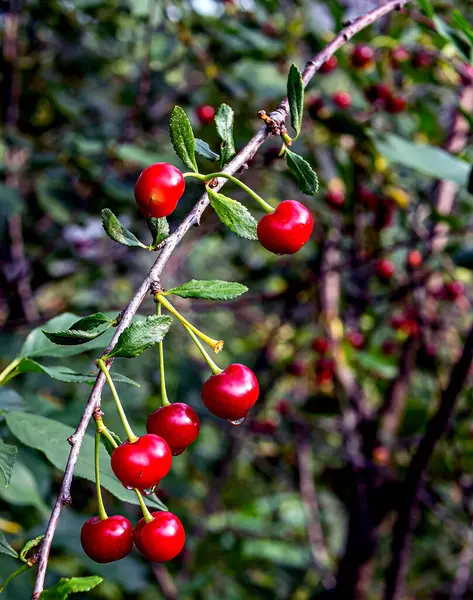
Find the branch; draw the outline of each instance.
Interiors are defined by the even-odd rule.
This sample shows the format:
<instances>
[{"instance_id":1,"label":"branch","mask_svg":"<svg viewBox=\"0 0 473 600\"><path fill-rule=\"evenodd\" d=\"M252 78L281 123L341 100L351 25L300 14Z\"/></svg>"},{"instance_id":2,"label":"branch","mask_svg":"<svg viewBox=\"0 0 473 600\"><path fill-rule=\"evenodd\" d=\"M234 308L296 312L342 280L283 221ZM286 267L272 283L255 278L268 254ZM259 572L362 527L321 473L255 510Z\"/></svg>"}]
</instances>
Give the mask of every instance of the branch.
<instances>
[{"instance_id":1,"label":"branch","mask_svg":"<svg viewBox=\"0 0 473 600\"><path fill-rule=\"evenodd\" d=\"M473 326L466 340L461 357L452 369L448 385L442 394L439 408L428 424L424 436L420 442L408 469L401 498L401 504L393 530L392 551L392 561L387 570L386 581L385 600L399 600L402 596L403 581L409 543L423 477L429 461L437 443L447 427L455 407L457 399L463 387L473 360Z\"/></svg>"},{"instance_id":2,"label":"branch","mask_svg":"<svg viewBox=\"0 0 473 600\"><path fill-rule=\"evenodd\" d=\"M38 571L34 587L32 600L38 600L43 589L48 560L52 541L63 506L71 502L70 493L71 482L81 445L94 410L100 401L101 392L105 382L105 377L101 372L97 378L84 410L80 423L70 440L72 446L64 474L63 482L50 518L39 554ZM143 282L123 313L120 323L110 344L103 354L107 354L115 345L121 332L128 326L145 297L159 281L162 271L177 245L193 225L199 225L202 214L209 205L208 195L204 194L192 210L167 240L160 254ZM306 86L324 62L357 33L382 17L406 4L409 0L390 0L385 4L358 18L341 32L319 53L309 61L302 74L303 81ZM238 173L252 158L271 133L265 124L225 168L224 172L230 174ZM269 115L278 126L285 122L288 112L288 101L286 97L274 112ZM214 190L219 190L227 180L220 178Z\"/></svg>"}]
</instances>

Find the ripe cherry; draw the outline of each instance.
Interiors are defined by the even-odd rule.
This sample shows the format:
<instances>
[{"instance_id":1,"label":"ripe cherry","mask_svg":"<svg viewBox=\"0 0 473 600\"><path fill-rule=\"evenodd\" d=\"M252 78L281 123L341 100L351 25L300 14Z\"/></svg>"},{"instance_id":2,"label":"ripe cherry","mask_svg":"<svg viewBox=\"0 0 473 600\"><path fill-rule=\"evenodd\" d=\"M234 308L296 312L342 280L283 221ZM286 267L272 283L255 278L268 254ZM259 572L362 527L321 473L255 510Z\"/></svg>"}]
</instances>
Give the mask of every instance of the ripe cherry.
<instances>
[{"instance_id":1,"label":"ripe cherry","mask_svg":"<svg viewBox=\"0 0 473 600\"><path fill-rule=\"evenodd\" d=\"M365 93L367 98L370 102L379 106L383 108L387 100L391 97L392 93L390 88L387 84L383 83L377 83L379 84L374 84L367 88Z\"/></svg>"},{"instance_id":2,"label":"ripe cherry","mask_svg":"<svg viewBox=\"0 0 473 600\"><path fill-rule=\"evenodd\" d=\"M195 441L199 433L200 426L199 419L194 409L184 403L177 402L159 408L148 416L146 427L148 433L157 435L164 439L168 444L173 455L179 455L191 444Z\"/></svg>"},{"instance_id":3,"label":"ripe cherry","mask_svg":"<svg viewBox=\"0 0 473 600\"><path fill-rule=\"evenodd\" d=\"M395 270L395 266L390 260L386 259L379 259L376 264L376 272L378 276L382 279L386 280L390 280L394 274Z\"/></svg>"},{"instance_id":4,"label":"ripe cherry","mask_svg":"<svg viewBox=\"0 0 473 600\"><path fill-rule=\"evenodd\" d=\"M125 557L131 552L133 544L132 535L132 525L128 519L119 515L115 515L102 520L97 516L91 518L86 521L82 527L81 532L81 543L84 551L90 559L98 563L110 563L121 559Z\"/></svg>"},{"instance_id":5,"label":"ripe cherry","mask_svg":"<svg viewBox=\"0 0 473 600\"><path fill-rule=\"evenodd\" d=\"M363 348L365 343L364 337L362 333L360 332L353 332L349 334L348 334L347 338L349 342L353 348L358 350Z\"/></svg>"},{"instance_id":6,"label":"ripe cherry","mask_svg":"<svg viewBox=\"0 0 473 600\"><path fill-rule=\"evenodd\" d=\"M201 124L204 125L212 124L213 123L216 111L214 107L210 105L201 105L195 108L196 115Z\"/></svg>"},{"instance_id":7,"label":"ripe cherry","mask_svg":"<svg viewBox=\"0 0 473 600\"><path fill-rule=\"evenodd\" d=\"M368 45L361 44L354 47L351 56L351 62L353 67L361 69L362 68L367 68L373 64L374 54L374 50Z\"/></svg>"},{"instance_id":8,"label":"ripe cherry","mask_svg":"<svg viewBox=\"0 0 473 600\"><path fill-rule=\"evenodd\" d=\"M154 488L167 474L171 468L172 458L171 451L165 439L153 434L145 434L133 442L125 441L113 451L111 458L111 466L114 473L124 486L131 489L136 487L140 490L146 490Z\"/></svg>"},{"instance_id":9,"label":"ripe cherry","mask_svg":"<svg viewBox=\"0 0 473 600\"><path fill-rule=\"evenodd\" d=\"M185 542L185 531L181 522L175 515L170 512L152 512L153 520L148 522L143 517L138 523L133 531L133 540L138 550L149 560L155 562L165 562L173 559L180 553L184 546Z\"/></svg>"},{"instance_id":10,"label":"ripe cherry","mask_svg":"<svg viewBox=\"0 0 473 600\"><path fill-rule=\"evenodd\" d=\"M259 395L259 386L257 378L249 368L241 364L236 363L228 366L222 373L211 376L204 384L202 388L202 399L204 404L211 413L218 417L224 418L232 422L236 422L246 418L247 413L257 400Z\"/></svg>"},{"instance_id":11,"label":"ripe cherry","mask_svg":"<svg viewBox=\"0 0 473 600\"><path fill-rule=\"evenodd\" d=\"M406 110L407 104L407 100L401 96L391 95L385 100L385 105L386 111L392 114L397 114L402 112Z\"/></svg>"},{"instance_id":12,"label":"ripe cherry","mask_svg":"<svg viewBox=\"0 0 473 600\"><path fill-rule=\"evenodd\" d=\"M459 297L463 296L464 292L464 286L461 282L456 280L457 281L453 281L445 283L443 287L443 296L446 300L453 301L457 300Z\"/></svg>"},{"instance_id":13,"label":"ripe cherry","mask_svg":"<svg viewBox=\"0 0 473 600\"><path fill-rule=\"evenodd\" d=\"M160 218L170 215L174 210L185 189L185 181L181 172L177 168L170 164L166 163L156 163L143 170L136 183L134 190L135 201L146 218Z\"/></svg>"},{"instance_id":14,"label":"ripe cherry","mask_svg":"<svg viewBox=\"0 0 473 600\"><path fill-rule=\"evenodd\" d=\"M415 269L419 268L421 265L423 261L421 253L417 250L413 250L409 252L407 259L407 263L410 268Z\"/></svg>"},{"instance_id":15,"label":"ripe cherry","mask_svg":"<svg viewBox=\"0 0 473 600\"><path fill-rule=\"evenodd\" d=\"M325 197L326 202L333 208L339 208L345 204L345 193L341 190L328 190L328 191Z\"/></svg>"},{"instance_id":16,"label":"ripe cherry","mask_svg":"<svg viewBox=\"0 0 473 600\"><path fill-rule=\"evenodd\" d=\"M312 341L312 346L313 350L322 355L326 354L329 351L330 347L330 341L326 338L321 336L316 338Z\"/></svg>"},{"instance_id":17,"label":"ripe cherry","mask_svg":"<svg viewBox=\"0 0 473 600\"><path fill-rule=\"evenodd\" d=\"M427 69L432 65L433 61L433 56L431 52L427 50L420 50L414 53L413 60L412 60L414 67L421 69Z\"/></svg>"},{"instance_id":18,"label":"ripe cherry","mask_svg":"<svg viewBox=\"0 0 473 600\"><path fill-rule=\"evenodd\" d=\"M329 59L322 64L319 70L319 73L324 74L328 74L332 72L336 69L338 65L338 61L336 57L332 55Z\"/></svg>"},{"instance_id":19,"label":"ripe cherry","mask_svg":"<svg viewBox=\"0 0 473 600\"><path fill-rule=\"evenodd\" d=\"M396 47L398 48L393 49L390 56L391 60L391 64L393 68L399 67L403 63L407 62L410 58L410 54L409 50L402 46Z\"/></svg>"},{"instance_id":20,"label":"ripe cherry","mask_svg":"<svg viewBox=\"0 0 473 600\"><path fill-rule=\"evenodd\" d=\"M332 100L336 106L342 110L346 110L350 108L352 104L352 100L351 95L347 92L335 92L332 96Z\"/></svg>"},{"instance_id":21,"label":"ripe cherry","mask_svg":"<svg viewBox=\"0 0 473 600\"><path fill-rule=\"evenodd\" d=\"M312 216L305 206L294 200L285 200L278 205L274 212L266 215L259 222L257 228L258 239L263 247L276 254L293 254L299 251L309 240L313 229L313 220Z\"/></svg>"}]
</instances>

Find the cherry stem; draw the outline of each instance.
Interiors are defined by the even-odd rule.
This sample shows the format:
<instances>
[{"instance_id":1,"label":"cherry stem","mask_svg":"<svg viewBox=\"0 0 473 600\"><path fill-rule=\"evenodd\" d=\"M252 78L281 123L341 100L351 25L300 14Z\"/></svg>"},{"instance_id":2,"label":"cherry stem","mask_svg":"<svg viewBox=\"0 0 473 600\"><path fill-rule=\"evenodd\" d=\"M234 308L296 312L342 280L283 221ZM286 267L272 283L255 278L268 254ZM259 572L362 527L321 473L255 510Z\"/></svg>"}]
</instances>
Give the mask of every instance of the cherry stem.
<instances>
[{"instance_id":1,"label":"cherry stem","mask_svg":"<svg viewBox=\"0 0 473 600\"><path fill-rule=\"evenodd\" d=\"M117 409L122 422L129 441L132 443L138 440L137 436L135 436L126 416L125 412L121 403L116 389L109 372L103 360L98 358L97 363L102 372L103 372L111 390L113 396L116 403Z\"/></svg>"},{"instance_id":2,"label":"cherry stem","mask_svg":"<svg viewBox=\"0 0 473 600\"><path fill-rule=\"evenodd\" d=\"M164 296L162 293L157 293L154 298L160 303L180 321L183 326L189 329L199 337L212 348L215 353L218 353L222 350L224 343L222 340L215 340L211 338L199 330L182 316Z\"/></svg>"},{"instance_id":3,"label":"cherry stem","mask_svg":"<svg viewBox=\"0 0 473 600\"><path fill-rule=\"evenodd\" d=\"M98 422L96 422L97 429L95 437L95 475L96 489L98 504L99 519L102 521L108 518L104 505L101 491L100 478L100 464L99 460L100 454L101 434L100 427Z\"/></svg>"},{"instance_id":4,"label":"cherry stem","mask_svg":"<svg viewBox=\"0 0 473 600\"><path fill-rule=\"evenodd\" d=\"M200 351L202 355L206 361L213 374L217 375L223 372L223 370L219 368L216 364L211 358L194 333L190 328L185 325L184 326L187 331L189 335Z\"/></svg>"},{"instance_id":5,"label":"cherry stem","mask_svg":"<svg viewBox=\"0 0 473 600\"><path fill-rule=\"evenodd\" d=\"M163 345L163 341L158 343L159 357L160 380L161 394L161 401L163 406L171 405L167 395L165 376L164 355ZM157 314L161 316L161 303L157 303Z\"/></svg>"},{"instance_id":6,"label":"cherry stem","mask_svg":"<svg viewBox=\"0 0 473 600\"><path fill-rule=\"evenodd\" d=\"M154 520L154 518L147 507L146 506L142 495L139 490L135 488L134 490L137 496L144 517L146 522L148 523Z\"/></svg>"},{"instance_id":7,"label":"cherry stem","mask_svg":"<svg viewBox=\"0 0 473 600\"><path fill-rule=\"evenodd\" d=\"M15 358L0 374L0 385L3 385L5 383L15 375L12 375L12 374L18 366L20 364L21 360L20 358ZM11 375L10 377L7 376Z\"/></svg>"},{"instance_id":8,"label":"cherry stem","mask_svg":"<svg viewBox=\"0 0 473 600\"><path fill-rule=\"evenodd\" d=\"M27 564L29 563L24 563L15 571L6 578L0 586L0 593L2 593L6 587L8 583L14 579L17 576L32 566L33 565Z\"/></svg>"},{"instance_id":9,"label":"cherry stem","mask_svg":"<svg viewBox=\"0 0 473 600\"><path fill-rule=\"evenodd\" d=\"M270 213L274 212L275 209L270 205L260 196L249 187L235 177L231 175L224 172L218 172L205 175L191 172L182 174L185 177L193 177L205 182L218 178L225 178L237 185L245 191L262 207L264 211Z\"/></svg>"}]
</instances>

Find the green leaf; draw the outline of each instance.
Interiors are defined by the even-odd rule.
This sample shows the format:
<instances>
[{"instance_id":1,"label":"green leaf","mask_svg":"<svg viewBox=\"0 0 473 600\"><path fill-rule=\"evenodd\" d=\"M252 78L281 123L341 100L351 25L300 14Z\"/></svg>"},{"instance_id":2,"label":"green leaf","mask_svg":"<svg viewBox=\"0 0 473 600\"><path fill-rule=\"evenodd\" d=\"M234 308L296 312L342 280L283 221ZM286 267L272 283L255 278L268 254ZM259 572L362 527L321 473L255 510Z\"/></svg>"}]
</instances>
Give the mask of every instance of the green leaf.
<instances>
[{"instance_id":1,"label":"green leaf","mask_svg":"<svg viewBox=\"0 0 473 600\"><path fill-rule=\"evenodd\" d=\"M16 460L18 451L17 447L13 445L7 444L0 438L0 475L6 487L10 484L11 477Z\"/></svg>"},{"instance_id":2,"label":"green leaf","mask_svg":"<svg viewBox=\"0 0 473 600\"><path fill-rule=\"evenodd\" d=\"M185 298L191 298L215 300L231 300L239 296L248 291L248 288L240 283L217 280L192 280L182 285L166 291L166 295L173 294Z\"/></svg>"},{"instance_id":3,"label":"green leaf","mask_svg":"<svg viewBox=\"0 0 473 600\"><path fill-rule=\"evenodd\" d=\"M464 17L461 12L456 9L453 10L452 26L456 29L460 30L465 36L468 40L470 44L473 44L473 29L468 21Z\"/></svg>"},{"instance_id":4,"label":"green leaf","mask_svg":"<svg viewBox=\"0 0 473 600\"><path fill-rule=\"evenodd\" d=\"M152 164L165 161L166 156L154 153L147 149L133 144L121 144L113 147L111 149L115 156L123 161L132 162L142 167L146 167Z\"/></svg>"},{"instance_id":5,"label":"green leaf","mask_svg":"<svg viewBox=\"0 0 473 600\"><path fill-rule=\"evenodd\" d=\"M354 359L360 366L369 371L384 379L392 379L397 376L397 368L392 359L377 353L365 351L358 351L354 357Z\"/></svg>"},{"instance_id":6,"label":"green leaf","mask_svg":"<svg viewBox=\"0 0 473 600\"><path fill-rule=\"evenodd\" d=\"M171 326L172 318L168 316L162 316L154 315L142 320L136 321L121 333L116 345L110 353L105 358L115 357L132 358L138 356L147 349L161 342Z\"/></svg>"},{"instance_id":7,"label":"green leaf","mask_svg":"<svg viewBox=\"0 0 473 600\"><path fill-rule=\"evenodd\" d=\"M222 103L216 111L215 122L219 138L221 141L221 156L220 163L222 167L227 164L236 153L233 138L233 129L234 113L230 106Z\"/></svg>"},{"instance_id":8,"label":"green leaf","mask_svg":"<svg viewBox=\"0 0 473 600\"><path fill-rule=\"evenodd\" d=\"M257 240L257 222L245 206L238 202L208 188L208 192L210 203L222 223L234 233L243 238L253 240Z\"/></svg>"},{"instance_id":9,"label":"green leaf","mask_svg":"<svg viewBox=\"0 0 473 600\"><path fill-rule=\"evenodd\" d=\"M319 187L317 174L312 169L308 162L302 157L286 148L286 158L288 167L295 179L300 190L307 195L315 195L317 192Z\"/></svg>"},{"instance_id":10,"label":"green leaf","mask_svg":"<svg viewBox=\"0 0 473 600\"><path fill-rule=\"evenodd\" d=\"M382 136L373 135L374 142L378 151L394 163L403 165L435 178L452 181L467 189L471 165L467 162L450 154L444 150L427 145L417 144L402 138L394 134L387 134Z\"/></svg>"},{"instance_id":11,"label":"green leaf","mask_svg":"<svg viewBox=\"0 0 473 600\"><path fill-rule=\"evenodd\" d=\"M11 547L2 531L0 531L0 553L3 554L16 558L18 558L18 553Z\"/></svg>"},{"instance_id":12,"label":"green leaf","mask_svg":"<svg viewBox=\"0 0 473 600\"><path fill-rule=\"evenodd\" d=\"M42 517L48 517L50 512L49 508L45 503L40 493L37 481L32 471L18 459L13 470L9 486L7 487L0 486L0 498L10 504L17 506L32 506L38 509ZM12 412L4 414L14 415L24 414L25 413ZM33 430L30 435L36 435Z\"/></svg>"},{"instance_id":13,"label":"green leaf","mask_svg":"<svg viewBox=\"0 0 473 600\"><path fill-rule=\"evenodd\" d=\"M7 412L5 416L5 421L13 436L25 445L43 452L48 460L63 473L66 465L70 449L67 438L74 433L73 428L43 416L28 413L16 412ZM138 500L133 492L126 490L116 478L111 469L109 457L102 453L100 460L101 485L120 500L134 504L138 504ZM75 471L75 475L91 482L95 482L94 461L94 437L85 434ZM154 497L149 496L146 501L151 505L165 510L164 505ZM12 475L12 485L15 479L18 463Z\"/></svg>"},{"instance_id":14,"label":"green leaf","mask_svg":"<svg viewBox=\"0 0 473 600\"><path fill-rule=\"evenodd\" d=\"M208 160L214 162L218 161L220 158L219 154L216 153L211 150L208 143L200 139L196 138L195 141L195 151L202 156Z\"/></svg>"},{"instance_id":15,"label":"green leaf","mask_svg":"<svg viewBox=\"0 0 473 600\"><path fill-rule=\"evenodd\" d=\"M434 9L433 8L430 2L430 0L418 0L419 3L422 9L428 17L432 19L435 15Z\"/></svg>"},{"instance_id":16,"label":"green leaf","mask_svg":"<svg viewBox=\"0 0 473 600\"><path fill-rule=\"evenodd\" d=\"M140 247L145 249L149 248L141 242L128 230L124 227L110 209L104 208L101 213L103 227L108 236L113 240L123 245L130 247Z\"/></svg>"},{"instance_id":17,"label":"green leaf","mask_svg":"<svg viewBox=\"0 0 473 600\"><path fill-rule=\"evenodd\" d=\"M68 357L106 346L109 340L107 335L105 338L93 340L80 347L74 346L67 347L54 344L44 335L43 331L55 331L67 329L81 318L77 315L69 313L65 313L48 321L44 326L33 329L27 337L19 353L19 358L26 357Z\"/></svg>"},{"instance_id":18,"label":"green leaf","mask_svg":"<svg viewBox=\"0 0 473 600\"><path fill-rule=\"evenodd\" d=\"M27 560L27 555L30 551L33 548L39 545L44 538L44 534L30 540L25 544L20 552L19 558L24 562L28 561Z\"/></svg>"},{"instance_id":19,"label":"green leaf","mask_svg":"<svg viewBox=\"0 0 473 600\"><path fill-rule=\"evenodd\" d=\"M189 120L184 110L180 106L175 106L172 113L170 121L170 133L171 141L175 151L184 164L197 173L198 169L195 157L195 143L193 131Z\"/></svg>"},{"instance_id":20,"label":"green leaf","mask_svg":"<svg viewBox=\"0 0 473 600\"><path fill-rule=\"evenodd\" d=\"M44 335L53 343L59 345L79 345L84 344L101 336L109 327L109 324L93 331L79 331L71 329L63 331L50 332L43 330Z\"/></svg>"},{"instance_id":21,"label":"green leaf","mask_svg":"<svg viewBox=\"0 0 473 600\"><path fill-rule=\"evenodd\" d=\"M148 226L150 230L153 237L152 246L155 247L159 244L165 239L169 236L169 225L167 219L164 217L160 218L151 218L147 220Z\"/></svg>"},{"instance_id":22,"label":"green leaf","mask_svg":"<svg viewBox=\"0 0 473 600\"><path fill-rule=\"evenodd\" d=\"M303 115L304 95L304 88L301 74L298 68L295 64L292 64L289 71L287 83L287 94L289 105L291 120L291 124L296 133L295 139L298 137L301 129Z\"/></svg>"},{"instance_id":23,"label":"green leaf","mask_svg":"<svg viewBox=\"0 0 473 600\"><path fill-rule=\"evenodd\" d=\"M111 456L113 452L114 448L114 447L105 435L101 435L101 441L109 455ZM119 445L123 442L122 441L118 435L112 431L108 430L111 435L118 445Z\"/></svg>"},{"instance_id":24,"label":"green leaf","mask_svg":"<svg viewBox=\"0 0 473 600\"><path fill-rule=\"evenodd\" d=\"M43 591L40 595L40 600L66 600L70 594L90 591L102 583L103 578L99 576L91 576L87 577L61 578L55 585Z\"/></svg>"},{"instance_id":25,"label":"green leaf","mask_svg":"<svg viewBox=\"0 0 473 600\"><path fill-rule=\"evenodd\" d=\"M99 312L87 316L74 323L69 329L71 330L84 331L93 331L102 327L100 326L106 325L111 326L113 322L108 316L103 313Z\"/></svg>"}]
</instances>

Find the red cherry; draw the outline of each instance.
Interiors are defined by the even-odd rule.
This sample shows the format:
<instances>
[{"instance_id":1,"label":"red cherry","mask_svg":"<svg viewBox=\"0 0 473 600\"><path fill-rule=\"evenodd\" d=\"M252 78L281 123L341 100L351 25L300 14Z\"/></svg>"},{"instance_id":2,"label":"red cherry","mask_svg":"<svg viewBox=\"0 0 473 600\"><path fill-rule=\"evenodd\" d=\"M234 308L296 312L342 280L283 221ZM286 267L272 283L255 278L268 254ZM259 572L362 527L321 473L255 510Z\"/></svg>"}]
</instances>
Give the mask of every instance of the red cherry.
<instances>
[{"instance_id":1,"label":"red cherry","mask_svg":"<svg viewBox=\"0 0 473 600\"><path fill-rule=\"evenodd\" d=\"M329 59L322 64L319 70L319 73L326 74L330 73L336 69L338 65L338 61L336 57L332 55Z\"/></svg>"},{"instance_id":2,"label":"red cherry","mask_svg":"<svg viewBox=\"0 0 473 600\"><path fill-rule=\"evenodd\" d=\"M259 222L257 228L258 239L263 247L276 254L293 254L299 251L307 242L310 238L313 228L313 219L306 207L297 201L293 200L285 200L278 205L274 212L266 215Z\"/></svg>"},{"instance_id":3,"label":"red cherry","mask_svg":"<svg viewBox=\"0 0 473 600\"><path fill-rule=\"evenodd\" d=\"M390 260L384 259L379 259L376 264L376 272L378 276L382 279L387 280L391 279L394 274L395 270L395 266Z\"/></svg>"},{"instance_id":4,"label":"red cherry","mask_svg":"<svg viewBox=\"0 0 473 600\"><path fill-rule=\"evenodd\" d=\"M415 53L413 57L413 64L416 68L423 69L427 69L432 65L433 61L433 56L431 52L427 50L420 50Z\"/></svg>"},{"instance_id":5,"label":"red cherry","mask_svg":"<svg viewBox=\"0 0 473 600\"><path fill-rule=\"evenodd\" d=\"M363 334L360 332L351 332L347 337L348 340L351 345L354 349L358 349L358 350L363 348L365 342Z\"/></svg>"},{"instance_id":6,"label":"red cherry","mask_svg":"<svg viewBox=\"0 0 473 600\"><path fill-rule=\"evenodd\" d=\"M459 281L452 281L444 284L443 289L443 296L446 300L453 301L457 300L459 297L463 296L464 292L464 285Z\"/></svg>"},{"instance_id":7,"label":"red cherry","mask_svg":"<svg viewBox=\"0 0 473 600\"><path fill-rule=\"evenodd\" d=\"M392 114L397 114L402 112L406 110L407 104L406 99L401 96L392 95L386 99L385 105L386 111Z\"/></svg>"},{"instance_id":8,"label":"red cherry","mask_svg":"<svg viewBox=\"0 0 473 600\"><path fill-rule=\"evenodd\" d=\"M391 64L393 68L395 68L408 61L410 57L410 53L404 46L400 46L394 49L393 49L390 56L391 60Z\"/></svg>"},{"instance_id":9,"label":"red cherry","mask_svg":"<svg viewBox=\"0 0 473 600\"><path fill-rule=\"evenodd\" d=\"M408 266L412 268L412 269L416 269L420 267L423 261L421 253L417 250L412 250L408 255L407 260Z\"/></svg>"},{"instance_id":10,"label":"red cherry","mask_svg":"<svg viewBox=\"0 0 473 600\"><path fill-rule=\"evenodd\" d=\"M254 405L258 398L259 392L259 386L257 378L249 368L241 364L230 364L222 373L216 375L212 375L204 384L202 388L202 399L204 404L211 413L218 417L224 418L230 421L238 421L245 418L250 408Z\"/></svg>"},{"instance_id":11,"label":"red cherry","mask_svg":"<svg viewBox=\"0 0 473 600\"><path fill-rule=\"evenodd\" d=\"M214 107L210 105L201 105L195 108L196 115L201 124L204 125L212 124L213 123L216 111Z\"/></svg>"},{"instance_id":12,"label":"red cherry","mask_svg":"<svg viewBox=\"0 0 473 600\"><path fill-rule=\"evenodd\" d=\"M153 434L145 434L133 442L125 441L113 451L111 458L111 466L114 473L124 486L128 488L136 488L143 490L154 488L169 472L172 462L172 454L167 442L162 438Z\"/></svg>"},{"instance_id":13,"label":"red cherry","mask_svg":"<svg viewBox=\"0 0 473 600\"><path fill-rule=\"evenodd\" d=\"M97 515L87 520L82 527L80 536L83 549L89 558L98 563L109 563L122 559L130 553L133 545L132 534L132 525L128 519L119 515L115 515L102 520Z\"/></svg>"},{"instance_id":14,"label":"red cherry","mask_svg":"<svg viewBox=\"0 0 473 600\"><path fill-rule=\"evenodd\" d=\"M329 190L325 197L326 202L333 208L339 208L344 205L345 201L345 195L343 191L339 190Z\"/></svg>"},{"instance_id":15,"label":"red cherry","mask_svg":"<svg viewBox=\"0 0 473 600\"><path fill-rule=\"evenodd\" d=\"M354 47L351 56L351 62L354 68L365 68L369 66L373 63L374 51L371 47L366 45L361 44Z\"/></svg>"},{"instance_id":16,"label":"red cherry","mask_svg":"<svg viewBox=\"0 0 473 600\"><path fill-rule=\"evenodd\" d=\"M327 338L323 337L318 337L313 340L312 345L313 350L322 355L326 354L329 351L330 347L330 342Z\"/></svg>"},{"instance_id":17,"label":"red cherry","mask_svg":"<svg viewBox=\"0 0 473 600\"><path fill-rule=\"evenodd\" d=\"M335 92L332 96L332 100L341 110L345 110L350 108L352 104L352 100L351 95L347 92Z\"/></svg>"},{"instance_id":18,"label":"red cherry","mask_svg":"<svg viewBox=\"0 0 473 600\"><path fill-rule=\"evenodd\" d=\"M270 419L264 419L266 420L250 421L250 430L254 433L261 434L265 434L269 435L274 433L277 429L277 423Z\"/></svg>"},{"instance_id":19,"label":"red cherry","mask_svg":"<svg viewBox=\"0 0 473 600\"><path fill-rule=\"evenodd\" d=\"M135 201L146 218L160 218L170 215L174 210L185 189L185 181L181 172L177 168L170 164L166 163L156 163L143 170L136 183L134 190Z\"/></svg>"},{"instance_id":20,"label":"red cherry","mask_svg":"<svg viewBox=\"0 0 473 600\"><path fill-rule=\"evenodd\" d=\"M379 83L370 86L365 93L368 100L373 103L384 106L385 102L391 97L392 93L390 88L387 84L383 83Z\"/></svg>"},{"instance_id":21,"label":"red cherry","mask_svg":"<svg viewBox=\"0 0 473 600\"><path fill-rule=\"evenodd\" d=\"M144 517L140 520L133 531L133 540L138 550L149 560L155 562L165 562L173 559L180 553L184 546L185 542L185 531L181 522L175 515L170 512L152 512L153 520L147 523Z\"/></svg>"},{"instance_id":22,"label":"red cherry","mask_svg":"<svg viewBox=\"0 0 473 600\"><path fill-rule=\"evenodd\" d=\"M195 441L199 433L200 426L199 419L193 408L186 404L177 402L172 404L161 407L149 415L147 420L146 427L148 433L157 435L164 439L168 444L173 455L179 455L191 444Z\"/></svg>"}]
</instances>

